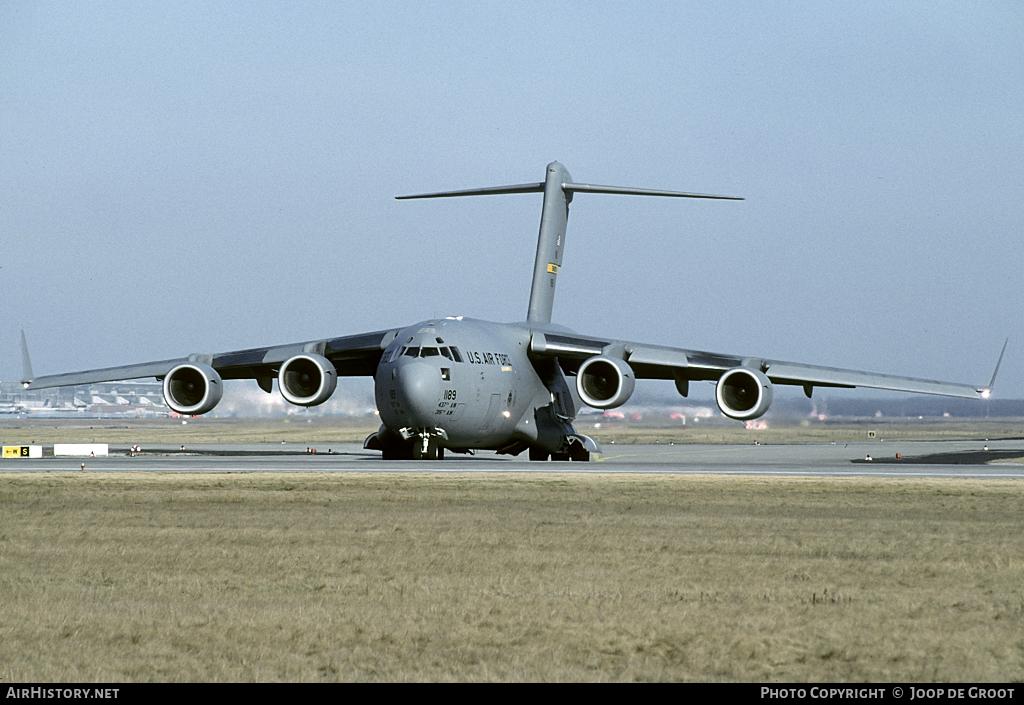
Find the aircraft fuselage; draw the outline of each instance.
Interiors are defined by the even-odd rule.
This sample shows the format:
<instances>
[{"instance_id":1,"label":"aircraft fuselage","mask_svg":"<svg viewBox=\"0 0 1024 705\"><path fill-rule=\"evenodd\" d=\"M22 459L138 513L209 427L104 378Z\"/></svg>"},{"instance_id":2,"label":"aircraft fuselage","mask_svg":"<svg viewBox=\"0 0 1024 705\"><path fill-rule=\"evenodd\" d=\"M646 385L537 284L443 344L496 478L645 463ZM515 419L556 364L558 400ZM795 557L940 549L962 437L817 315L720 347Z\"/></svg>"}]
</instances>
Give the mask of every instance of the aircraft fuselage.
<instances>
[{"instance_id":1,"label":"aircraft fuselage","mask_svg":"<svg viewBox=\"0 0 1024 705\"><path fill-rule=\"evenodd\" d=\"M489 449L517 452L533 446L556 454L564 443L566 433L573 433L569 424L576 410L561 371L554 365L530 360L531 328L524 324L500 324L460 317L424 321L402 330L384 351L375 376L375 397L382 424L381 440L385 444L418 443L429 437L438 446L454 450Z\"/></svg>"}]
</instances>

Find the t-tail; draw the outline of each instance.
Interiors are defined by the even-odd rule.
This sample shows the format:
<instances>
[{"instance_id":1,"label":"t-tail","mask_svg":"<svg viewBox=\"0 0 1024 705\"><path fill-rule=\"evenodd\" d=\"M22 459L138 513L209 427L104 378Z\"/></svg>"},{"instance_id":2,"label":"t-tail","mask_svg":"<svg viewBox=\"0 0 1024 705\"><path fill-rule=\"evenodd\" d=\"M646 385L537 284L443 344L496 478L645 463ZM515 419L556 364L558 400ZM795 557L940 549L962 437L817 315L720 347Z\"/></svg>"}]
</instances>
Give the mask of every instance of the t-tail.
<instances>
[{"instance_id":1,"label":"t-tail","mask_svg":"<svg viewBox=\"0 0 1024 705\"><path fill-rule=\"evenodd\" d=\"M561 266L567 229L568 207L576 192L732 200L744 200L739 197L575 183L563 165L556 161L547 165L545 182L442 192L396 197L402 199L449 197L477 195L495 195L542 192L544 195L527 321L531 323L546 324L551 322L556 279Z\"/></svg>"}]
</instances>

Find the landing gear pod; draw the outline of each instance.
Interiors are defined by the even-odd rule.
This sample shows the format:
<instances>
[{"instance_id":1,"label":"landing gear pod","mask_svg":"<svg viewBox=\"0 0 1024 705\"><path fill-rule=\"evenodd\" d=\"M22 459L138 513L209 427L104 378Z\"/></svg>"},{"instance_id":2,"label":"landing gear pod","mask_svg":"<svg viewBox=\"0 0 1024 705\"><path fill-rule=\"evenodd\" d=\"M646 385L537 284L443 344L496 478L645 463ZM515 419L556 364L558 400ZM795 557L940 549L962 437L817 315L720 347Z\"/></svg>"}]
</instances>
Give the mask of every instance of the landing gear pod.
<instances>
[{"instance_id":1,"label":"landing gear pod","mask_svg":"<svg viewBox=\"0 0 1024 705\"><path fill-rule=\"evenodd\" d=\"M635 388L635 374L627 363L621 359L603 355L588 358L578 369L576 382L577 390L583 402L594 408L606 409L620 406L628 400Z\"/></svg>"},{"instance_id":2,"label":"landing gear pod","mask_svg":"<svg viewBox=\"0 0 1024 705\"><path fill-rule=\"evenodd\" d=\"M204 363L191 362L175 366L163 379L163 393L164 399L169 408L182 415L201 415L213 409L221 400L223 393L223 382L216 370Z\"/></svg>"},{"instance_id":3,"label":"landing gear pod","mask_svg":"<svg viewBox=\"0 0 1024 705\"><path fill-rule=\"evenodd\" d=\"M289 403L301 406L313 406L321 404L329 399L335 390L337 383L337 372L334 364L321 355L312 353L303 353L287 360L280 369L278 376L279 387L283 396Z\"/></svg>"},{"instance_id":4,"label":"landing gear pod","mask_svg":"<svg viewBox=\"0 0 1024 705\"><path fill-rule=\"evenodd\" d=\"M773 398L773 387L766 375L759 370L742 367L738 367L726 371L719 380L716 389L716 399L721 412L728 417L739 420L746 420L760 417L768 410Z\"/></svg>"}]
</instances>

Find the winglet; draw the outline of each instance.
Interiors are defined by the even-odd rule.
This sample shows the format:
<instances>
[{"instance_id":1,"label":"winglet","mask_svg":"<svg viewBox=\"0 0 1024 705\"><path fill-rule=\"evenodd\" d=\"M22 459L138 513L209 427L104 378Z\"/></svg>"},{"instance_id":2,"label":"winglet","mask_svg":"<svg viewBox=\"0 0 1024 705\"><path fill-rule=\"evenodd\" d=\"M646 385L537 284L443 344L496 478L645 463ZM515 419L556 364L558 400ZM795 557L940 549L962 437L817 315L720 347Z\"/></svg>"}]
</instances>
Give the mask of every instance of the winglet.
<instances>
[{"instance_id":1,"label":"winglet","mask_svg":"<svg viewBox=\"0 0 1024 705\"><path fill-rule=\"evenodd\" d=\"M990 397L993 390L997 374L1008 343L1008 338L1007 338L1002 349L993 373L990 383L986 388L979 390L982 398L986 398Z\"/></svg>"},{"instance_id":2,"label":"winglet","mask_svg":"<svg viewBox=\"0 0 1024 705\"><path fill-rule=\"evenodd\" d=\"M21 332L21 338L23 365L23 375L22 384L27 387L34 378L25 334L23 329Z\"/></svg>"}]
</instances>

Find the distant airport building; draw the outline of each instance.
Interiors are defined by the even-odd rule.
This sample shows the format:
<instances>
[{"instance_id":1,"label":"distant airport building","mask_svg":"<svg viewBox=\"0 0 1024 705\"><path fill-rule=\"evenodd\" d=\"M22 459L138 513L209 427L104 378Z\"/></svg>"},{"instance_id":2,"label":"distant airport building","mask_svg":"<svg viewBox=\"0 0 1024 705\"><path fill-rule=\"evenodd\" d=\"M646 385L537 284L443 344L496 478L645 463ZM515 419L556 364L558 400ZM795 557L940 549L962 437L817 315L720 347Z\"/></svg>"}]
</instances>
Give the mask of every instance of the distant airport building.
<instances>
[{"instance_id":1,"label":"distant airport building","mask_svg":"<svg viewBox=\"0 0 1024 705\"><path fill-rule=\"evenodd\" d=\"M159 382L135 381L130 382L107 383L41 390L25 390L19 382L0 382L0 415L43 417L159 417L169 415L162 396L162 386Z\"/></svg>"}]
</instances>

